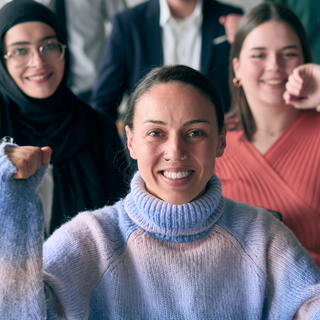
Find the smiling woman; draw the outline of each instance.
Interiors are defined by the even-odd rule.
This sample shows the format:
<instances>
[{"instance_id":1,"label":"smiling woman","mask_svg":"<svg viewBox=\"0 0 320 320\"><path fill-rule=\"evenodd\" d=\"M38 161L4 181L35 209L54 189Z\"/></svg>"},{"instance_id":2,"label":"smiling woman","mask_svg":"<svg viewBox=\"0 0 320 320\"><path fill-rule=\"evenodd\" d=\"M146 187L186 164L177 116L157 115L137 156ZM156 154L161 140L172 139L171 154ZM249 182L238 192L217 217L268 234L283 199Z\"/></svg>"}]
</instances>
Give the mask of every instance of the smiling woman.
<instances>
[{"instance_id":1,"label":"smiling woman","mask_svg":"<svg viewBox=\"0 0 320 320\"><path fill-rule=\"evenodd\" d=\"M57 39L56 33L49 25L42 22L34 21L17 24L10 28L5 34L3 42L3 48L7 54L5 55L6 61L6 65L8 72L21 91L33 98L44 99L53 95L63 78L65 66L64 53L64 49L57 50L58 46L61 46ZM53 49L49 50L50 46L55 46L56 50Z\"/></svg>"},{"instance_id":2,"label":"smiling woman","mask_svg":"<svg viewBox=\"0 0 320 320\"><path fill-rule=\"evenodd\" d=\"M227 139L228 149L222 159L216 161L216 171L223 184L223 194L230 199L265 208L281 214L283 222L292 230L320 267L320 169L320 113L315 110L317 102L307 110L302 110L285 101L287 80L300 66L312 61L311 51L306 34L301 23L291 10L281 3L266 2L259 5L247 13L240 22L231 51L229 76L232 94L232 111L227 115L228 130ZM302 101L308 97L301 96L294 99Z\"/></svg>"},{"instance_id":3,"label":"smiling woman","mask_svg":"<svg viewBox=\"0 0 320 320\"><path fill-rule=\"evenodd\" d=\"M199 72L185 66L169 66L154 69L146 76L131 95L127 117L125 121L130 154L137 160L139 170L133 177L129 194L113 206L107 206L95 211L84 212L62 226L42 245L40 238L43 213L35 190L45 171L45 165L38 169L41 163L47 164L50 157L50 148L29 150L17 158L26 160L28 170L15 158L5 156L9 149L7 143L0 149L0 221L7 221L6 226L0 222L0 295L0 313L6 319L23 319L27 315L32 319L183 319L255 320L260 319L303 319L320 317L320 271L290 231L279 221L263 209L232 201L222 196L220 181L214 173L215 158L222 156L225 148L225 133L223 109L218 92L209 79ZM15 239L16 230L24 230L24 239ZM13 173L22 175L27 181L14 179Z\"/></svg>"},{"instance_id":4,"label":"smiling woman","mask_svg":"<svg viewBox=\"0 0 320 320\"><path fill-rule=\"evenodd\" d=\"M0 137L9 136L20 146L44 147L49 146L52 150L51 167L38 191L45 205L45 231L47 236L65 220L82 210L96 208L115 201L123 195L125 184L118 168L125 161L119 158L122 145L116 129L110 119L96 112L80 101L72 94L67 85L69 66L69 53L66 43L65 33L53 12L36 2L29 0L21 0L8 3L0 11L0 30L1 38L0 49L2 56L0 63ZM12 152L20 149L11 148ZM9 155L14 157L15 153Z\"/></svg>"},{"instance_id":5,"label":"smiling woman","mask_svg":"<svg viewBox=\"0 0 320 320\"><path fill-rule=\"evenodd\" d=\"M201 197L205 192L207 183L213 174L215 163L215 158L222 156L225 145L225 128L221 126L224 120L222 106L218 98L218 93L205 87L205 82L199 82L198 86L192 85L185 70L182 66L179 81L174 81L168 69L168 75L161 74L168 79L157 81L158 71L151 72L141 85L139 95L144 95L138 99L133 94L129 103L128 117L125 121L130 153L132 158L138 160L138 167L141 175L146 183L146 188L150 193L167 202L174 204L183 204ZM134 122L129 120L134 113ZM175 72L180 72L177 66ZM185 72L186 79L182 78ZM216 119L219 114L219 121Z\"/></svg>"},{"instance_id":6,"label":"smiling woman","mask_svg":"<svg viewBox=\"0 0 320 320\"><path fill-rule=\"evenodd\" d=\"M42 22L34 21L17 24L11 28L5 33L3 44L3 48L7 53L5 56L7 69L10 75L19 88L27 95L34 98L47 98L53 95L61 81L63 77L65 64L64 55L64 49L66 46L59 43L55 32L50 26ZM61 45L61 49L56 49Z\"/></svg>"}]
</instances>

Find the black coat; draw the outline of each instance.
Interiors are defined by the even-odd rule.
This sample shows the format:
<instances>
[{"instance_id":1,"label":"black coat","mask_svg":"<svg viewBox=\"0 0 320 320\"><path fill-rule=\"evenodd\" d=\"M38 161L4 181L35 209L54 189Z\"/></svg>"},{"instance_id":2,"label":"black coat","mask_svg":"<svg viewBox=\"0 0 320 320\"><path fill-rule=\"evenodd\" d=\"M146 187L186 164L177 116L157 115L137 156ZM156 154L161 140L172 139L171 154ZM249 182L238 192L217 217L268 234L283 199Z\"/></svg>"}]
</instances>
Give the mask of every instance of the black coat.
<instances>
[{"instance_id":1,"label":"black coat","mask_svg":"<svg viewBox=\"0 0 320 320\"><path fill-rule=\"evenodd\" d=\"M91 105L98 110L108 114L113 118L117 119L117 107L125 91L130 91L143 76L153 67L163 65L163 55L161 33L161 28L159 24L160 11L159 0L151 0L118 14L114 17L111 35L106 43L102 58L99 73L91 97ZM222 4L213 0L203 0L203 14L201 60L201 72L212 78L215 84L220 88L226 112L230 106L230 94L228 86L228 71L230 44L226 41L217 45L213 45L213 39L225 34L225 29L218 21L219 17L232 13L242 14L242 10L228 5Z\"/></svg>"}]
</instances>

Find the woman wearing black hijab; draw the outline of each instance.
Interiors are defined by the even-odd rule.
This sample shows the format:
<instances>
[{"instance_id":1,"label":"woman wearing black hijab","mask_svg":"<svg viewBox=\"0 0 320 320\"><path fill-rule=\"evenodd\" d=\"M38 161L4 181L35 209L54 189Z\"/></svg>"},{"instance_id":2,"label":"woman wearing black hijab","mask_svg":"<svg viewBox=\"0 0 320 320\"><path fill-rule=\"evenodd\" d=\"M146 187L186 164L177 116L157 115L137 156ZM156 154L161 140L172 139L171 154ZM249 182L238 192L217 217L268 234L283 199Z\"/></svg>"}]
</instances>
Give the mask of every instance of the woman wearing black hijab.
<instances>
[{"instance_id":1,"label":"woman wearing black hijab","mask_svg":"<svg viewBox=\"0 0 320 320\"><path fill-rule=\"evenodd\" d=\"M0 11L1 52L2 56L0 67L0 137L9 136L20 146L50 146L52 150L52 173L47 175L48 182L43 184L47 191L40 190L49 201L44 200L45 209L51 217L50 233L69 217L83 210L97 208L114 202L125 193L125 184L120 170L126 167L125 158L120 155L121 142L112 120L95 111L75 97L67 86L69 63L69 57L65 34L55 14L42 5L31 0L22 0L9 2Z\"/></svg>"}]
</instances>

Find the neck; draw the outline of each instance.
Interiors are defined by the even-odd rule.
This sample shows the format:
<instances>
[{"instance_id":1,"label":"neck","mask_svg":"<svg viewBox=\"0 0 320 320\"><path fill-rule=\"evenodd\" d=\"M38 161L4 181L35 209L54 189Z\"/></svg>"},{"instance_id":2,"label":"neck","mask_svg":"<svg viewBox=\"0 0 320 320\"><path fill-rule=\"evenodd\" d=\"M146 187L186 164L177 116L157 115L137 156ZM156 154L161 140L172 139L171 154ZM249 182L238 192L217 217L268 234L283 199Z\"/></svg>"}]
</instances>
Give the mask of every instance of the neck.
<instances>
[{"instance_id":1,"label":"neck","mask_svg":"<svg viewBox=\"0 0 320 320\"><path fill-rule=\"evenodd\" d=\"M261 154L264 154L281 136L291 124L301 111L289 105L284 105L282 106L267 106L264 108L259 108L259 110L251 109L256 126L256 131L253 136L252 143Z\"/></svg>"},{"instance_id":2,"label":"neck","mask_svg":"<svg viewBox=\"0 0 320 320\"><path fill-rule=\"evenodd\" d=\"M258 110L259 112L252 111L253 117L256 125L257 131L263 132L271 134L277 132L285 131L286 129L293 121L299 113L299 110L291 106L286 105L282 107L277 106L275 107L270 107Z\"/></svg>"},{"instance_id":3,"label":"neck","mask_svg":"<svg viewBox=\"0 0 320 320\"><path fill-rule=\"evenodd\" d=\"M168 5L170 9L170 11L173 17L177 19L184 19L191 15L193 12L195 8L197 1L198 0L167 0Z\"/></svg>"}]
</instances>

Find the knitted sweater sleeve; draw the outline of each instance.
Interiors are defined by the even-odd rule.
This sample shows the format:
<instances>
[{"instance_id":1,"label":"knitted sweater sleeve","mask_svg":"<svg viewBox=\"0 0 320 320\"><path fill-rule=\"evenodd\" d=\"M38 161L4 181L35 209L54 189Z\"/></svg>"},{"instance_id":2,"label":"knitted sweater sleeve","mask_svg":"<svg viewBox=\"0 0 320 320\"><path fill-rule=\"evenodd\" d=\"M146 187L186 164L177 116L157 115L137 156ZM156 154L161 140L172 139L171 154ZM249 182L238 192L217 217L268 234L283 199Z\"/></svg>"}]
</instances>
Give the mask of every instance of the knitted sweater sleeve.
<instances>
[{"instance_id":1,"label":"knitted sweater sleeve","mask_svg":"<svg viewBox=\"0 0 320 320\"><path fill-rule=\"evenodd\" d=\"M42 166L33 176L28 179L20 180L12 178L12 174L16 172L16 169L4 153L4 147L12 147L13 145L2 143L0 147L0 253L0 314L2 319L46 319L46 300L44 291L43 274L42 249L44 238L44 217L42 204L36 192L46 170L46 166Z\"/></svg>"},{"instance_id":2,"label":"knitted sweater sleeve","mask_svg":"<svg viewBox=\"0 0 320 320\"><path fill-rule=\"evenodd\" d=\"M263 209L249 206L244 203L232 201L228 199L226 201L229 214L222 226L239 241L240 245L253 262L244 274L254 269L263 281L264 302L263 300L263 315L262 319L288 319L311 320L320 319L320 274L319 270L310 256L298 241L291 231L285 225ZM247 285L251 285L250 281Z\"/></svg>"}]
</instances>

